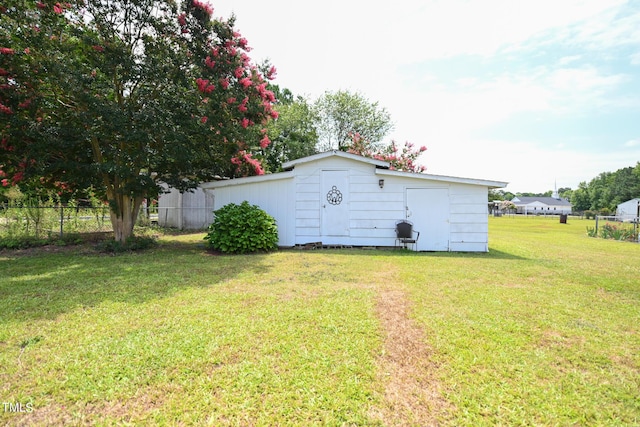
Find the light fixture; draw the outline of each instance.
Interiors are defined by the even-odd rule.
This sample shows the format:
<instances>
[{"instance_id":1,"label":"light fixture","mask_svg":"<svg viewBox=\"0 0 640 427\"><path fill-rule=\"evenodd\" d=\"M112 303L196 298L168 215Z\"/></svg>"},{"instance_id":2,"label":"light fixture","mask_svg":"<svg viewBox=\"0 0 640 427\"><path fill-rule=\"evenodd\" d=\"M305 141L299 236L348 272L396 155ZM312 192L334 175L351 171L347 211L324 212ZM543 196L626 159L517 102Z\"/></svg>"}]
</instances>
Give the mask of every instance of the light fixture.
<instances>
[{"instance_id":1,"label":"light fixture","mask_svg":"<svg viewBox=\"0 0 640 427\"><path fill-rule=\"evenodd\" d=\"M384 186L384 179L379 179L379 187L382 189Z\"/></svg>"}]
</instances>

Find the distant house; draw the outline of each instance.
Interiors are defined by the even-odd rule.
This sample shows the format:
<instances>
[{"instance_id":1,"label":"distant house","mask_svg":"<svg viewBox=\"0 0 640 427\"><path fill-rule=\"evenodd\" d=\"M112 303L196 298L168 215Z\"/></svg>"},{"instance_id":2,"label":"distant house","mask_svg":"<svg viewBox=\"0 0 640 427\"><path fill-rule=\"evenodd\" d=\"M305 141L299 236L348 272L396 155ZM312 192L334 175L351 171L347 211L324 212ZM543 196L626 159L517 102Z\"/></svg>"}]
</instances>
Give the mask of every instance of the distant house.
<instances>
[{"instance_id":1,"label":"distant house","mask_svg":"<svg viewBox=\"0 0 640 427\"><path fill-rule=\"evenodd\" d=\"M533 215L549 215L572 214L572 205L568 200L557 197L526 197L516 197L511 200L516 207L516 214Z\"/></svg>"},{"instance_id":2,"label":"distant house","mask_svg":"<svg viewBox=\"0 0 640 427\"><path fill-rule=\"evenodd\" d=\"M616 212L616 216L620 217L624 220L626 219L630 220L636 218L640 216L640 198L636 198L629 200L618 205Z\"/></svg>"}]
</instances>

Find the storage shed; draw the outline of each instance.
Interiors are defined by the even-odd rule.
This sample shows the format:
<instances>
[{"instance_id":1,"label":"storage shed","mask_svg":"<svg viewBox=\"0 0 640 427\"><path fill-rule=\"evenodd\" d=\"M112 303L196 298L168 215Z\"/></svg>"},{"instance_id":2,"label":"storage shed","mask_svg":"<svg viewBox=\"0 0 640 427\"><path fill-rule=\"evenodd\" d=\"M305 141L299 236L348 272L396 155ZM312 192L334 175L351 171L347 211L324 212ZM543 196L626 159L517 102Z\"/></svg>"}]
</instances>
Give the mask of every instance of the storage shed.
<instances>
[{"instance_id":1,"label":"storage shed","mask_svg":"<svg viewBox=\"0 0 640 427\"><path fill-rule=\"evenodd\" d=\"M621 220L632 220L636 218L640 217L640 198L635 198L617 205L616 216L620 217Z\"/></svg>"},{"instance_id":2,"label":"storage shed","mask_svg":"<svg viewBox=\"0 0 640 427\"><path fill-rule=\"evenodd\" d=\"M158 225L165 227L174 227L180 229L203 229L209 226L213 221L213 214L214 206L212 193L205 191L201 188L197 188L190 192L180 192L163 184L166 193L160 195L158 202Z\"/></svg>"},{"instance_id":3,"label":"storage shed","mask_svg":"<svg viewBox=\"0 0 640 427\"><path fill-rule=\"evenodd\" d=\"M421 236L413 249L421 251L457 251L488 252L488 188L505 188L506 182L391 171L389 163L339 151L330 151L284 163L285 172L206 183L201 188L213 192L215 210L229 203L238 204L245 200L262 208L276 219L279 232L279 245L288 247L316 242L328 245L367 246L394 246L396 242L395 224L399 220L408 219Z\"/></svg>"}]
</instances>

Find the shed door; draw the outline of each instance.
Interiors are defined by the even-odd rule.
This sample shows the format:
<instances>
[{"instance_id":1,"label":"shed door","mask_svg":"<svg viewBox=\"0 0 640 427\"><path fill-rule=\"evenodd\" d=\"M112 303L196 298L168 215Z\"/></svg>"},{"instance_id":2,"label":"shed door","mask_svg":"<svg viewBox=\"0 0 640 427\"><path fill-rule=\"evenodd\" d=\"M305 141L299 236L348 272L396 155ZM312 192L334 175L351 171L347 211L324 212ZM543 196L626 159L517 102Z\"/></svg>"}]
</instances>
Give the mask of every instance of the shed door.
<instances>
[{"instance_id":1,"label":"shed door","mask_svg":"<svg viewBox=\"0 0 640 427\"><path fill-rule=\"evenodd\" d=\"M407 203L406 210L407 219L414 224L414 229L420 232L420 236L415 250L426 251L448 251L450 231L449 220L450 210L448 189L439 189L406 189L406 196Z\"/></svg>"},{"instance_id":2,"label":"shed door","mask_svg":"<svg viewBox=\"0 0 640 427\"><path fill-rule=\"evenodd\" d=\"M324 170L322 172L320 201L322 229L320 233L324 236L349 236L349 190L348 171L344 170Z\"/></svg>"}]
</instances>

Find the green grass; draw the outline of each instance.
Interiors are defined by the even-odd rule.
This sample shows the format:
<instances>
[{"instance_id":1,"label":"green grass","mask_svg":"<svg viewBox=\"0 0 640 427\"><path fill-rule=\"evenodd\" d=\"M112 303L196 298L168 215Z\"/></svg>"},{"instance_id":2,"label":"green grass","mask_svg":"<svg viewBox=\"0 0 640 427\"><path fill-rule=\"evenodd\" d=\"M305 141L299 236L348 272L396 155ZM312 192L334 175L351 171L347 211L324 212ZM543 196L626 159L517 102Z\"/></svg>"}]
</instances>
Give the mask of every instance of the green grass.
<instances>
[{"instance_id":1,"label":"green grass","mask_svg":"<svg viewBox=\"0 0 640 427\"><path fill-rule=\"evenodd\" d=\"M640 425L640 245L586 237L586 227L594 222L570 219L568 224L559 224L556 218L490 218L490 254L416 253L359 250L291 251L246 256L214 256L205 251L200 235L163 236L158 247L139 254L99 255L82 248L51 252L37 250L22 254L0 251L0 401L33 405L32 413L0 412L0 423L54 425L84 424L311 425L376 425L369 408L381 405L384 386L376 372L376 360L383 350L383 329L374 310L379 289L396 287L406 292L412 303L412 315L425 332L426 343L433 351L433 374L451 408L440 421L442 425Z\"/></svg>"}]
</instances>

